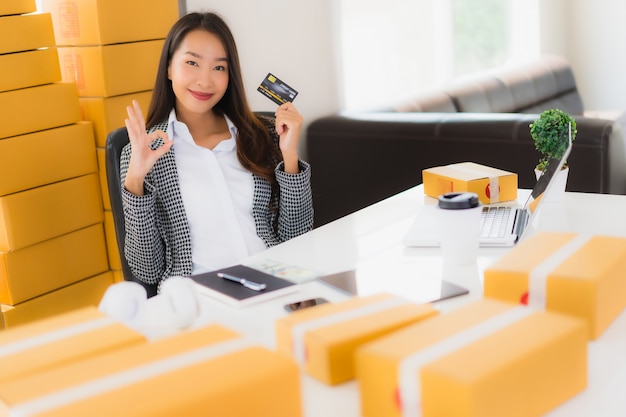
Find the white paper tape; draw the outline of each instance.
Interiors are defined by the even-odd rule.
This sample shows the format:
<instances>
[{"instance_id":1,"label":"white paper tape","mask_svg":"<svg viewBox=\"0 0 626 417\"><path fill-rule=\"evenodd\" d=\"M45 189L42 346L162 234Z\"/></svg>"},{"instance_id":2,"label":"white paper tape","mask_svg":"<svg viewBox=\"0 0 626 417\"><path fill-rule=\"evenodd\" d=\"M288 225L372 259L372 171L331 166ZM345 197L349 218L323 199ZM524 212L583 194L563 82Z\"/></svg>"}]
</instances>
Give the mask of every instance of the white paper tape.
<instances>
[{"instance_id":1,"label":"white paper tape","mask_svg":"<svg viewBox=\"0 0 626 417\"><path fill-rule=\"evenodd\" d=\"M489 176L489 191L490 203L495 203L500 202L500 197L499 190L500 192L499 181L499 176ZM466 166L457 165L453 168L459 171L468 173L475 176L479 178L483 178L485 176L485 172L481 170L473 169Z\"/></svg>"},{"instance_id":2,"label":"white paper tape","mask_svg":"<svg viewBox=\"0 0 626 417\"><path fill-rule=\"evenodd\" d=\"M490 199L490 203L495 203L500 202L500 196L499 192L500 190L498 177L490 177L489 180L490 182L489 187L490 195L489 193Z\"/></svg>"},{"instance_id":3,"label":"white paper tape","mask_svg":"<svg viewBox=\"0 0 626 417\"><path fill-rule=\"evenodd\" d=\"M0 358L18 353L25 350L31 349L48 344L73 336L91 331L116 323L116 321L108 317L95 319L37 335L28 338L4 345L0 345Z\"/></svg>"},{"instance_id":4,"label":"white paper tape","mask_svg":"<svg viewBox=\"0 0 626 417\"><path fill-rule=\"evenodd\" d=\"M361 317L389 309L407 303L407 301L399 297L395 297L372 303L353 309L326 316L321 317L295 325L292 329L292 343L294 359L300 364L304 364L306 358L304 340L304 335L308 332L320 328Z\"/></svg>"},{"instance_id":5,"label":"white paper tape","mask_svg":"<svg viewBox=\"0 0 626 417\"><path fill-rule=\"evenodd\" d=\"M584 235L579 235L572 239L563 246L553 253L545 260L530 271L529 278L528 306L540 309L545 309L547 296L547 278L550 273L589 241L592 237Z\"/></svg>"},{"instance_id":6,"label":"white paper tape","mask_svg":"<svg viewBox=\"0 0 626 417\"><path fill-rule=\"evenodd\" d=\"M399 363L398 374L398 379L403 417L418 417L422 416L421 397L421 385L419 372L422 367L431 362L481 339L527 317L536 310L523 306L518 306L510 309L502 313L468 328L406 357Z\"/></svg>"},{"instance_id":7,"label":"white paper tape","mask_svg":"<svg viewBox=\"0 0 626 417\"><path fill-rule=\"evenodd\" d=\"M254 345L249 339L237 338L183 353L108 376L100 378L16 405L9 413L9 417L34 417L41 413L55 409L77 401L97 396L110 390L131 385L183 368L247 348Z\"/></svg>"}]
</instances>

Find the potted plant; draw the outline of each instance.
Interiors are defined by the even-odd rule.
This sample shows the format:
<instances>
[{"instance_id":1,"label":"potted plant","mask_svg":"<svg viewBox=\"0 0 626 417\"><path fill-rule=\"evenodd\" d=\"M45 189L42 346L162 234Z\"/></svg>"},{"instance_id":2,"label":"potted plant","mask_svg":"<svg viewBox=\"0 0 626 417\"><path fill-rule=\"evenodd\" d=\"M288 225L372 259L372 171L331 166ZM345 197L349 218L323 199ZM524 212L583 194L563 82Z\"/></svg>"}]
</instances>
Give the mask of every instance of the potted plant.
<instances>
[{"instance_id":1,"label":"potted plant","mask_svg":"<svg viewBox=\"0 0 626 417\"><path fill-rule=\"evenodd\" d=\"M535 148L543 155L537 165L536 169L543 170L549 159L554 158L560 159L567 148L568 143L569 125L571 122L571 129L572 141L574 140L577 132L575 119L569 114L558 109L550 109L541 113L537 119L530 125L530 132L535 144Z\"/></svg>"},{"instance_id":2,"label":"potted plant","mask_svg":"<svg viewBox=\"0 0 626 417\"><path fill-rule=\"evenodd\" d=\"M536 148L542 155L535 169L536 177L539 178L548 161L553 158L561 159L568 146L568 136L571 123L571 132L572 142L575 138L577 132L575 119L569 114L558 109L550 109L541 113L537 119L530 126L530 132ZM550 199L557 201L561 199L564 193L569 171L569 167L566 162L561 172L557 173L557 179L550 192Z\"/></svg>"}]
</instances>

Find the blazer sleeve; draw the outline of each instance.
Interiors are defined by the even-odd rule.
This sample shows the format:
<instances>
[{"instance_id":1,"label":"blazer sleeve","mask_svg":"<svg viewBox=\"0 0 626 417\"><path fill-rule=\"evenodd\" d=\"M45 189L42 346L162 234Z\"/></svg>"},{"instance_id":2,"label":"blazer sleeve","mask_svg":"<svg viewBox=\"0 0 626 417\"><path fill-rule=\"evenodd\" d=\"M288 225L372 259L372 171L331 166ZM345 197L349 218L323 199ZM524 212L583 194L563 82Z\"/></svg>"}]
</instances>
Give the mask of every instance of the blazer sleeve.
<instances>
[{"instance_id":1,"label":"blazer sleeve","mask_svg":"<svg viewBox=\"0 0 626 417\"><path fill-rule=\"evenodd\" d=\"M156 194L147 177L144 187L145 195L137 196L125 190L124 184L130 158L130 144L123 149L120 161L120 173L122 185L122 200L124 212L125 228L125 239L124 252L128 263L135 277L149 284L155 284L159 282L165 269L164 244L157 227Z\"/></svg>"}]
</instances>

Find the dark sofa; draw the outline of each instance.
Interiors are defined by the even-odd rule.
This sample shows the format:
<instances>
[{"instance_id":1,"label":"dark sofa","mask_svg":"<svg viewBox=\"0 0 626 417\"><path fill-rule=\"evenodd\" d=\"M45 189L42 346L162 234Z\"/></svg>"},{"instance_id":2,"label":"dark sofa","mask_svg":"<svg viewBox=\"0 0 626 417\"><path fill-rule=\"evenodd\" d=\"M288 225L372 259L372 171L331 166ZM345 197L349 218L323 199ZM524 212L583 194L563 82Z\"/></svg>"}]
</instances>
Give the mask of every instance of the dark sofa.
<instances>
[{"instance_id":1,"label":"dark sofa","mask_svg":"<svg viewBox=\"0 0 626 417\"><path fill-rule=\"evenodd\" d=\"M312 181L315 211L315 225L319 226L367 206L422 182L421 171L426 168L458 162L471 161L518 173L520 188L532 188L535 182L534 169L540 155L534 148L529 126L542 110L558 108L573 115L577 122L578 134L569 160L570 169L567 191L626 194L626 153L620 120L586 116L571 68L563 58L545 57L535 62L482 74L444 89L426 94L392 108L374 112L336 115L321 118L311 123L307 129L307 155L312 167Z\"/></svg>"}]
</instances>

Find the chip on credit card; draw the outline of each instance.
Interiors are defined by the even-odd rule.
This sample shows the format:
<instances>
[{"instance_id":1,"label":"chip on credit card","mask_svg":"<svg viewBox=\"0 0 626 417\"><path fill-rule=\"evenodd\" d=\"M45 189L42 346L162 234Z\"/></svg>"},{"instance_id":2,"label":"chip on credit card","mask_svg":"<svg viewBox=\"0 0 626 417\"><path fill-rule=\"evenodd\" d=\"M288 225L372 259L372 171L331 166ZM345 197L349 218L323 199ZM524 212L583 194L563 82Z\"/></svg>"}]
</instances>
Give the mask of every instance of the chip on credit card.
<instances>
[{"instance_id":1,"label":"chip on credit card","mask_svg":"<svg viewBox=\"0 0 626 417\"><path fill-rule=\"evenodd\" d=\"M294 100L298 93L297 91L269 72L267 75L259 86L257 90L279 105L283 104L286 102L291 102Z\"/></svg>"}]
</instances>

